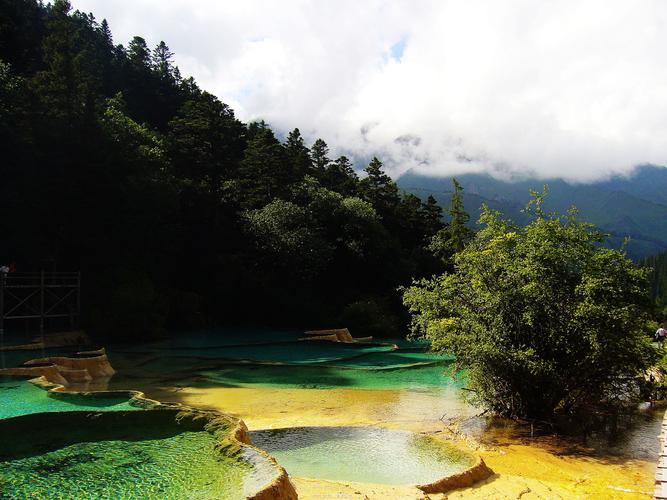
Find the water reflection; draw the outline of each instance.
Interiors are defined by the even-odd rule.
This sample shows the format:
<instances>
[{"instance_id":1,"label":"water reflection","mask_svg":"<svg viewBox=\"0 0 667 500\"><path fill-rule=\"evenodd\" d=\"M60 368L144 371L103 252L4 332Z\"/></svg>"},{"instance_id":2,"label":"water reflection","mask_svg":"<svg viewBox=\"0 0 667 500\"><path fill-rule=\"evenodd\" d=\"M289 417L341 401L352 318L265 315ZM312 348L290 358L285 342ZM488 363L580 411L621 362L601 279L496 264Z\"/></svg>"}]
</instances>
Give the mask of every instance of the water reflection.
<instances>
[{"instance_id":1,"label":"water reflection","mask_svg":"<svg viewBox=\"0 0 667 500\"><path fill-rule=\"evenodd\" d=\"M430 437L403 431L390 430L374 427L304 427L250 432L254 444L270 453L293 475L304 477L389 484L420 484L432 482L447 475L462 471L473 464L473 457L447 443L438 441Z\"/></svg>"}]
</instances>

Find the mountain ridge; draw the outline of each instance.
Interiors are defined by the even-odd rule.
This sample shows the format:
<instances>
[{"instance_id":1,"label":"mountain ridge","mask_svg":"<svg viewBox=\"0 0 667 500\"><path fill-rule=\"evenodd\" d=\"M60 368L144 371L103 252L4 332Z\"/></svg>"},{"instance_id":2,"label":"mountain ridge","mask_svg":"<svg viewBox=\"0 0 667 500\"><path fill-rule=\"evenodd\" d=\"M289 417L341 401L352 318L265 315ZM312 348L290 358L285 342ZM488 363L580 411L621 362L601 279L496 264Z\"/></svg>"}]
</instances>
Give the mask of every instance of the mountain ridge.
<instances>
[{"instance_id":1,"label":"mountain ridge","mask_svg":"<svg viewBox=\"0 0 667 500\"><path fill-rule=\"evenodd\" d=\"M667 250L667 167L645 165L637 168L631 176L615 176L598 182L583 184L569 182L562 179L523 179L515 181L506 181L495 178L486 173L467 173L455 176L464 188L463 201L471 216L471 221L476 221L483 203L500 212L506 217L520 224L528 223L527 215L520 211L530 199L530 189L540 191L546 183L550 189L545 202L545 209L563 213L573 205L578 208L581 218L594 224L611 235L607 244L614 248L620 248L625 238L630 237L627 249L628 255L635 259L651 256ZM433 195L443 207L448 206L451 193L451 177L431 177L408 171L397 179L399 187L422 198Z\"/></svg>"}]
</instances>

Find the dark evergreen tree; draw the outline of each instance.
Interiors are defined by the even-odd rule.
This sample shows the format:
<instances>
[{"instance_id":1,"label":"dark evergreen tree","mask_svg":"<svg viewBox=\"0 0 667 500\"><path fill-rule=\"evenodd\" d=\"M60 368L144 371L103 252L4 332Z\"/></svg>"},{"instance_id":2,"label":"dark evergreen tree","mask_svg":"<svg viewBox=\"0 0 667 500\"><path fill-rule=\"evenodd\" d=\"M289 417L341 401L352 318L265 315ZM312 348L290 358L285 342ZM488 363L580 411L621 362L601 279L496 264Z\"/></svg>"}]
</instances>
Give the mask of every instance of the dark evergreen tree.
<instances>
[{"instance_id":1,"label":"dark evergreen tree","mask_svg":"<svg viewBox=\"0 0 667 500\"><path fill-rule=\"evenodd\" d=\"M245 147L245 128L235 117L232 109L207 92L203 92L197 98L189 100L182 106L177 116L169 122L169 138L171 154L175 176L186 179L193 185L202 187L209 194L219 201L223 194L223 184L236 175Z\"/></svg>"},{"instance_id":2,"label":"dark evergreen tree","mask_svg":"<svg viewBox=\"0 0 667 500\"><path fill-rule=\"evenodd\" d=\"M323 185L335 191L348 195L356 194L358 183L358 177L349 159L345 156L341 156L331 163L330 163L325 172L322 181Z\"/></svg>"},{"instance_id":3,"label":"dark evergreen tree","mask_svg":"<svg viewBox=\"0 0 667 500\"><path fill-rule=\"evenodd\" d=\"M446 226L435 233L429 246L430 251L448 265L450 269L453 264L451 257L456 253L462 251L474 235L473 231L467 226L469 220L469 216L464 207L461 195L463 189L458 181L454 177L453 182L453 191L448 210L450 220Z\"/></svg>"},{"instance_id":4,"label":"dark evergreen tree","mask_svg":"<svg viewBox=\"0 0 667 500\"><path fill-rule=\"evenodd\" d=\"M461 252L472 237L472 232L467 225L470 218L464 207L461 195L463 189L457 180L454 177L452 180L454 189L449 206L448 213L451 217L448 228L449 242L451 249L455 252Z\"/></svg>"},{"instance_id":5,"label":"dark evergreen tree","mask_svg":"<svg viewBox=\"0 0 667 500\"><path fill-rule=\"evenodd\" d=\"M173 60L174 54L165 43L164 41L161 41L155 48L152 53L151 62L153 68L160 78L165 80L174 79L174 69Z\"/></svg>"},{"instance_id":6,"label":"dark evergreen tree","mask_svg":"<svg viewBox=\"0 0 667 500\"><path fill-rule=\"evenodd\" d=\"M130 42L128 46L127 55L129 62L136 70L144 72L150 69L151 65L151 53L145 39L139 36L135 36Z\"/></svg>"},{"instance_id":7,"label":"dark evergreen tree","mask_svg":"<svg viewBox=\"0 0 667 500\"><path fill-rule=\"evenodd\" d=\"M429 195L425 203L422 204L421 210L426 228L426 232L430 235L433 235L443 228L444 225L442 220L443 212L442 208L439 205L433 195Z\"/></svg>"},{"instance_id":8,"label":"dark evergreen tree","mask_svg":"<svg viewBox=\"0 0 667 500\"><path fill-rule=\"evenodd\" d=\"M364 171L368 175L360 181L360 189L363 197L371 203L382 217L391 219L400 200L398 189L395 182L384 172L382 164L378 158L374 157Z\"/></svg>"},{"instance_id":9,"label":"dark evergreen tree","mask_svg":"<svg viewBox=\"0 0 667 500\"><path fill-rule=\"evenodd\" d=\"M303 138L298 128L296 128L288 134L285 144L285 149L288 161L290 162L293 173L293 177L295 180L301 178L312 170L312 163L309 150L305 145Z\"/></svg>"},{"instance_id":10,"label":"dark evergreen tree","mask_svg":"<svg viewBox=\"0 0 667 500\"><path fill-rule=\"evenodd\" d=\"M290 170L288 166L284 148L276 138L270 128L261 124L255 132L253 137L249 141L240 169L241 180L244 191L243 200L244 206L255 208L266 204L275 198L285 196L288 190L284 181L290 177Z\"/></svg>"},{"instance_id":11,"label":"dark evergreen tree","mask_svg":"<svg viewBox=\"0 0 667 500\"><path fill-rule=\"evenodd\" d=\"M330 162L328 155L329 151L328 146L324 140L318 138L311 147L311 158L315 176L321 178Z\"/></svg>"}]
</instances>

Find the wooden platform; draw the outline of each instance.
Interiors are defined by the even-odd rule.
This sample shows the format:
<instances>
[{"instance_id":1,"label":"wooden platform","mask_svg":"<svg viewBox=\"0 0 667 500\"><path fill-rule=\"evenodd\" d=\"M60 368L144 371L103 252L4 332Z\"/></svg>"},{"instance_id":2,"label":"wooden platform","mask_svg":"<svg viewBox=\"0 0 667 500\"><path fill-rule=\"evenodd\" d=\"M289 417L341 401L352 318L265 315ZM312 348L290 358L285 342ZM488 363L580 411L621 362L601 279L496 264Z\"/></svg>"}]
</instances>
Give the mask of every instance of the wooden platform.
<instances>
[{"instance_id":1,"label":"wooden platform","mask_svg":"<svg viewBox=\"0 0 667 500\"><path fill-rule=\"evenodd\" d=\"M667 413L666 411L661 427L661 432L659 437L660 445L660 454L656 472L654 499L663 499L667 500Z\"/></svg>"}]
</instances>

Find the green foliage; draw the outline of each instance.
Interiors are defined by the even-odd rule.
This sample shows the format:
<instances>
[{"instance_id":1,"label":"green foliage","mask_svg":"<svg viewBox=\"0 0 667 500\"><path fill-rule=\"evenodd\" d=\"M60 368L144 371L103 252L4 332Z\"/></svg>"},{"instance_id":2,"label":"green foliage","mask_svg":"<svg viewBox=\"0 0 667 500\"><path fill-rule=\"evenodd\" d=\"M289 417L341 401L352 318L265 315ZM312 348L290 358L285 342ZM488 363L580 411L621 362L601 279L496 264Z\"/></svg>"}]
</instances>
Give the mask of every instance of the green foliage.
<instances>
[{"instance_id":1,"label":"green foliage","mask_svg":"<svg viewBox=\"0 0 667 500\"><path fill-rule=\"evenodd\" d=\"M365 336L372 336L377 338L390 337L397 337L401 335L401 331L397 326L400 322L386 300L375 298L362 300L351 303L344 308L339 317L339 324L344 325L350 329L356 336L360 331Z\"/></svg>"},{"instance_id":2,"label":"green foliage","mask_svg":"<svg viewBox=\"0 0 667 500\"><path fill-rule=\"evenodd\" d=\"M463 189L456 178L452 179L454 189L450 201L448 212L450 219L449 223L437 231L432 238L429 245L429 250L437 257L441 259L451 268L452 264L451 257L455 254L462 251L471 239L474 233L468 226L469 216L464 207L462 196ZM431 210L437 210L438 206L433 197L429 195L429 200L433 200L431 204L436 203Z\"/></svg>"},{"instance_id":3,"label":"green foliage","mask_svg":"<svg viewBox=\"0 0 667 500\"><path fill-rule=\"evenodd\" d=\"M611 248L620 248L626 235L631 239L626 248L629 257L637 259L667 251L667 169L662 166L643 165L634 170L631 176L619 175L589 183L572 183L557 179L547 180L551 191L545 205L548 210L565 213L571 205L576 205L584 219L593 223L610 235L604 244ZM530 221L521 211L529 199L529 190L541 188L545 180L526 178L498 179L486 173L467 173L459 175L457 179L465 189L461 194L474 222L479 218L481 205L486 204L521 225ZM398 186L425 199L432 194L443 207L448 206L451 196L451 178L422 176L409 172L398 178Z\"/></svg>"},{"instance_id":4,"label":"green foliage","mask_svg":"<svg viewBox=\"0 0 667 500\"><path fill-rule=\"evenodd\" d=\"M281 266L289 270L299 269L299 275L306 278L316 275L327 263L330 257L331 250L326 241L316 231L312 230L313 223L307 210L291 202L278 199L271 202L261 209L250 211L245 216L248 223L248 229L258 244L260 249L268 258L267 263L276 266Z\"/></svg>"},{"instance_id":5,"label":"green foliage","mask_svg":"<svg viewBox=\"0 0 667 500\"><path fill-rule=\"evenodd\" d=\"M132 161L139 168L149 171L155 171L159 172L165 169L167 162L164 140L154 132L134 121L124 113L124 103L121 94L117 94L114 98L108 99L106 108L102 114L100 122L103 132L111 142L113 148L126 154L126 159L133 155Z\"/></svg>"},{"instance_id":6,"label":"green foliage","mask_svg":"<svg viewBox=\"0 0 667 500\"><path fill-rule=\"evenodd\" d=\"M152 281L144 271L131 267L118 267L96 278L105 285L97 302L90 307L89 323L97 335L114 342L131 340L140 337L156 337L163 333L163 328L166 312L166 298L157 291ZM122 314L117 313L122 310Z\"/></svg>"},{"instance_id":7,"label":"green foliage","mask_svg":"<svg viewBox=\"0 0 667 500\"><path fill-rule=\"evenodd\" d=\"M454 189L448 212L451 218L448 228L449 240L450 248L457 253L462 251L471 238L472 233L467 226L470 217L464 208L461 195L463 189L455 178L452 180Z\"/></svg>"},{"instance_id":8,"label":"green foliage","mask_svg":"<svg viewBox=\"0 0 667 500\"><path fill-rule=\"evenodd\" d=\"M329 151L328 145L321 139L319 137L314 143L310 151L312 161L312 165L314 169L314 175L319 178L323 176L326 169L330 162L328 155Z\"/></svg>"},{"instance_id":9,"label":"green foliage","mask_svg":"<svg viewBox=\"0 0 667 500\"><path fill-rule=\"evenodd\" d=\"M360 181L360 190L364 198L374 205L377 209L381 217L390 217L400 200L398 189L396 185L390 177L384 172L382 163L378 158L374 157L365 169L366 177Z\"/></svg>"},{"instance_id":10,"label":"green foliage","mask_svg":"<svg viewBox=\"0 0 667 500\"><path fill-rule=\"evenodd\" d=\"M322 183L326 187L335 191L348 195L356 194L357 191L358 177L349 159L345 156L341 156L334 161L330 163L323 175Z\"/></svg>"},{"instance_id":11,"label":"green foliage","mask_svg":"<svg viewBox=\"0 0 667 500\"><path fill-rule=\"evenodd\" d=\"M654 256L646 258L640 261L641 265L645 266L651 269L649 277L651 294L656 303L657 313L661 317L665 316L667 320L667 314L662 314L662 309L667 309L667 252L665 252Z\"/></svg>"},{"instance_id":12,"label":"green foliage","mask_svg":"<svg viewBox=\"0 0 667 500\"><path fill-rule=\"evenodd\" d=\"M236 175L245 147L244 127L235 117L232 109L207 92L200 92L183 104L176 115L169 123L169 140L173 169L175 175L216 198L221 198L224 182Z\"/></svg>"},{"instance_id":13,"label":"green foliage","mask_svg":"<svg viewBox=\"0 0 667 500\"><path fill-rule=\"evenodd\" d=\"M413 332L432 340L434 349L454 353L460 363L468 369L472 397L475 402L502 415L514 417L551 418L555 412L573 412L590 404L611 403L623 392L625 378L641 375L656 359L645 329L647 315L646 270L636 266L620 252L599 247L601 236L591 225L579 221L574 210L565 217L546 213L541 209L543 197L537 194L530 207L531 221L526 227L518 227L487 208L483 209L480 223L484 226L468 246L455 256L455 271L430 280L418 281L404 291L404 301L413 315Z\"/></svg>"},{"instance_id":14,"label":"green foliage","mask_svg":"<svg viewBox=\"0 0 667 500\"><path fill-rule=\"evenodd\" d=\"M0 262L16 261L23 270L39 269L45 261L59 269L81 269L85 282L83 298L84 325L93 335L154 335L164 328L236 322L293 326L333 323L350 303L381 301L386 332L398 332L404 320L397 286L443 270L442 263L432 258L426 247L441 226L441 210L432 198L424 202L400 192L377 158L369 164L366 179L360 180L351 161L343 156L331 162L328 145L320 138L309 149L297 128L282 143L266 122L241 123L228 105L198 87L193 78L182 78L165 41L151 50L143 37L134 37L127 46L115 45L108 23L74 10L63 0L47 4L33 0L0 0L0 131L4 140L0 208L0 232L4 235Z\"/></svg>"},{"instance_id":15,"label":"green foliage","mask_svg":"<svg viewBox=\"0 0 667 500\"><path fill-rule=\"evenodd\" d=\"M248 205L255 207L263 205L276 197L285 196L286 188L291 178L291 169L286 157L284 149L268 126L262 124L250 139L240 166L240 172L243 184L243 188L247 194Z\"/></svg>"},{"instance_id":16,"label":"green foliage","mask_svg":"<svg viewBox=\"0 0 667 500\"><path fill-rule=\"evenodd\" d=\"M312 168L312 163L309 150L305 145L304 140L298 128L296 128L289 133L286 142L285 147L288 160L292 163L292 168L295 172L297 176L302 176L307 174Z\"/></svg>"}]
</instances>

